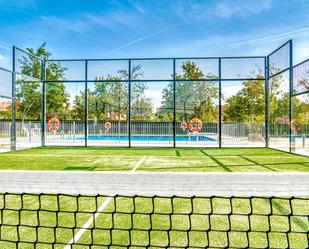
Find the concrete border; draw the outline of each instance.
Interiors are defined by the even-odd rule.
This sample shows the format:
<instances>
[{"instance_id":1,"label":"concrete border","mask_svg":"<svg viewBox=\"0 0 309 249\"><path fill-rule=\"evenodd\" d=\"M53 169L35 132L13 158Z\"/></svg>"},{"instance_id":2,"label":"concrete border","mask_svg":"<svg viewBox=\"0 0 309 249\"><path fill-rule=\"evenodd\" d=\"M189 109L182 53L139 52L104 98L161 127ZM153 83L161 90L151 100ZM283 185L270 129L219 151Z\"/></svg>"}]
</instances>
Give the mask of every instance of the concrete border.
<instances>
[{"instance_id":1,"label":"concrete border","mask_svg":"<svg viewBox=\"0 0 309 249\"><path fill-rule=\"evenodd\" d=\"M175 195L180 196L242 196L309 196L309 173L247 173L180 173L164 172L160 173L152 172L120 172L102 172L34 171L21 171L5 170L0 172L0 193L10 192L11 193L20 193L79 194L124 195L156 195L171 196Z\"/></svg>"}]
</instances>

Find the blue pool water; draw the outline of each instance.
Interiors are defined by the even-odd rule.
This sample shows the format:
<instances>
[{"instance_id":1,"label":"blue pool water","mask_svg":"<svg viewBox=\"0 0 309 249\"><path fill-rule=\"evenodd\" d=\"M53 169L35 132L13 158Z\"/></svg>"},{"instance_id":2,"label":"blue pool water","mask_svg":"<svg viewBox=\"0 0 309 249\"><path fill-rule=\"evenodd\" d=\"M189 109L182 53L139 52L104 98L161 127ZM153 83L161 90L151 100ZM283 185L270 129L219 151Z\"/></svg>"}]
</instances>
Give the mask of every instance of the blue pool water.
<instances>
[{"instance_id":1,"label":"blue pool water","mask_svg":"<svg viewBox=\"0 0 309 249\"><path fill-rule=\"evenodd\" d=\"M155 135L151 136L139 135L133 135L135 136L131 136L131 140L134 141L173 141L173 136L165 136ZM118 140L124 141L128 140L128 136L122 136L102 135L90 135L89 137L88 135L88 140L97 141L105 141L109 140L109 141L113 140L114 141L115 140L120 141ZM214 139L203 135L195 136L189 136L179 135L181 136L176 136L176 141L217 141ZM74 138L77 140L83 140L86 138L83 136ZM72 140L72 138L69 139Z\"/></svg>"}]
</instances>

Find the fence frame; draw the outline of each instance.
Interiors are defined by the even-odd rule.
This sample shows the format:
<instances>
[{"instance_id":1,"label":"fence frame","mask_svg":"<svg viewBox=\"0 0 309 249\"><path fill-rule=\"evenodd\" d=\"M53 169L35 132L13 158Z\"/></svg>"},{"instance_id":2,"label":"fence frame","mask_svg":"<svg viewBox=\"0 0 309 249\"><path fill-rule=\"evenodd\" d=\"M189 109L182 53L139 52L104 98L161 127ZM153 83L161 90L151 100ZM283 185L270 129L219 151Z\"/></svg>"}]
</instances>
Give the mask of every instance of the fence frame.
<instances>
[{"instance_id":1,"label":"fence frame","mask_svg":"<svg viewBox=\"0 0 309 249\"><path fill-rule=\"evenodd\" d=\"M41 146L46 146L46 83L72 83L83 82L85 85L85 118L84 122L85 128L85 141L84 146L88 147L88 126L89 122L88 111L88 83L92 83L97 81L88 78L89 72L89 68L88 63L95 61L127 61L128 73L128 78L120 81L128 84L128 118L127 122L128 126L128 147L132 147L131 140L131 123L132 119L131 104L132 101L131 90L133 82L173 82L173 88L173 147L177 147L176 138L176 86L177 82L195 81L206 82L210 81L218 83L218 121L217 125L218 147L222 148L222 82L228 81L263 80L265 89L265 113L264 132L265 148L269 148L269 123L270 119L269 112L269 97L269 80L277 75L289 71L289 118L291 121L292 115L292 97L299 94L293 94L293 68L309 60L308 59L294 66L293 65L293 60L292 39L285 43L266 56L241 56L219 57L182 57L168 58L164 57L160 58L137 58L97 59L43 59L32 55L28 52L17 47L13 46L12 92L12 113L11 150L16 150L16 98L15 94L16 90L16 74L21 74L21 72L16 72L16 51L21 51L41 61L41 74L42 92L41 115ZM217 70L218 78L212 79L207 78L198 80L176 80L176 60L204 60L216 60L218 66ZM263 78L241 78L226 78L222 77L222 60L229 60L232 59L259 59L263 60ZM132 61L136 61L152 60L170 60L172 64L173 77L169 79L132 79L131 73ZM48 62L84 62L85 78L76 80L63 80L53 81L46 79L46 66ZM270 76L269 57L288 44L289 46L289 67ZM289 152L294 152L293 148L292 131L290 127L289 132ZM114 82L111 80L100 80L100 82Z\"/></svg>"}]
</instances>

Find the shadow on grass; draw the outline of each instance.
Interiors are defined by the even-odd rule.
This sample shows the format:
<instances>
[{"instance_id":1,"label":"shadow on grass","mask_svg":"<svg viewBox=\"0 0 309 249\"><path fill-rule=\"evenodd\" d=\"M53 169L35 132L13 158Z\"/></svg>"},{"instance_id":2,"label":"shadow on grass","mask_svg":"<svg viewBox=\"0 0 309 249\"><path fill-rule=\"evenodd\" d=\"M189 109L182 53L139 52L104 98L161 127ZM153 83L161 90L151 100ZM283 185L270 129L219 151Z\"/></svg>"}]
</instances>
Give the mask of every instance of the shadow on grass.
<instances>
[{"instance_id":1,"label":"shadow on grass","mask_svg":"<svg viewBox=\"0 0 309 249\"><path fill-rule=\"evenodd\" d=\"M306 231L308 230L308 226L307 224L297 217L295 217L292 215L290 219L293 222L302 230L300 231ZM290 211L289 211L284 208L284 207L274 200L271 200L274 208L278 211L283 215L291 215L292 213L291 209Z\"/></svg>"},{"instance_id":2,"label":"shadow on grass","mask_svg":"<svg viewBox=\"0 0 309 249\"><path fill-rule=\"evenodd\" d=\"M70 170L68 171L73 170L78 170L87 171L91 171L97 168L95 166L91 167L83 166L68 166L63 169L64 170Z\"/></svg>"},{"instance_id":3,"label":"shadow on grass","mask_svg":"<svg viewBox=\"0 0 309 249\"><path fill-rule=\"evenodd\" d=\"M200 151L201 153L210 158L226 171L229 172L234 172L226 166L227 165L222 164L219 160L212 156L206 153L205 151L201 150Z\"/></svg>"},{"instance_id":4,"label":"shadow on grass","mask_svg":"<svg viewBox=\"0 0 309 249\"><path fill-rule=\"evenodd\" d=\"M309 163L305 162L301 162L298 164L301 164L306 167L309 167Z\"/></svg>"},{"instance_id":5,"label":"shadow on grass","mask_svg":"<svg viewBox=\"0 0 309 249\"><path fill-rule=\"evenodd\" d=\"M240 155L236 155L243 159L255 164L257 166L259 166L267 169L274 172L278 172L277 171L271 168L266 166L263 164L261 164L244 156Z\"/></svg>"},{"instance_id":6,"label":"shadow on grass","mask_svg":"<svg viewBox=\"0 0 309 249\"><path fill-rule=\"evenodd\" d=\"M152 167L148 168L148 167L137 169L140 171L147 171L166 170L179 170L196 169L215 168L222 168L222 166L214 165L201 165L197 166L193 165L185 165L187 166L182 166L174 167L176 166L167 167L161 166L163 167ZM227 167L231 168L242 167L246 168L255 167L259 167L264 169L265 167L259 165L251 164L241 164L237 165L230 165ZM273 163L268 165L272 166L275 166L286 165L286 163ZM298 163L290 163L292 167L293 165L294 164L300 164ZM235 170L231 172L243 172L241 171L235 171ZM299 172L303 172L302 170L298 170ZM199 172L204 172L202 171L196 171ZM281 171L276 171L279 172Z\"/></svg>"}]
</instances>

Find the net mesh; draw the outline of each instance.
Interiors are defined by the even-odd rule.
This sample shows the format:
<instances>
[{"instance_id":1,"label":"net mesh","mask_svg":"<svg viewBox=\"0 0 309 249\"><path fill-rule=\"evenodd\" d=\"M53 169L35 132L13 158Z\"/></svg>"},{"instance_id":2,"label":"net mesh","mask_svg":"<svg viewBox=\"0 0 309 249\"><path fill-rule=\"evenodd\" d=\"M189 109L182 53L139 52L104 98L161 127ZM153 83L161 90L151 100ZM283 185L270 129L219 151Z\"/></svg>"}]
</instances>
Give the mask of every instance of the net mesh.
<instances>
[{"instance_id":1,"label":"net mesh","mask_svg":"<svg viewBox=\"0 0 309 249\"><path fill-rule=\"evenodd\" d=\"M298 94L309 91L309 60L307 60L298 65L293 68L293 92L294 94Z\"/></svg>"},{"instance_id":2,"label":"net mesh","mask_svg":"<svg viewBox=\"0 0 309 249\"><path fill-rule=\"evenodd\" d=\"M35 81L41 79L42 73L42 59L35 56L33 51L25 51L18 48L15 48L15 54L14 58L15 66L15 73L23 75L25 81Z\"/></svg>"},{"instance_id":3,"label":"net mesh","mask_svg":"<svg viewBox=\"0 0 309 249\"><path fill-rule=\"evenodd\" d=\"M290 67L290 55L291 57L290 50L291 44L292 43L288 42L286 44L281 47L277 50L276 50L268 57L269 59L269 76L271 77L280 73L286 70Z\"/></svg>"},{"instance_id":4,"label":"net mesh","mask_svg":"<svg viewBox=\"0 0 309 249\"><path fill-rule=\"evenodd\" d=\"M11 98L12 96L12 72L9 71L4 69L0 68L0 96L5 97Z\"/></svg>"},{"instance_id":5,"label":"net mesh","mask_svg":"<svg viewBox=\"0 0 309 249\"><path fill-rule=\"evenodd\" d=\"M19 194L5 193L0 195L0 248L7 248L150 248L308 248L309 240L308 236L309 224L308 218L309 212L309 198L301 197L225 197L217 196L205 197L163 196L117 195L113 196L97 195L39 194Z\"/></svg>"}]
</instances>

